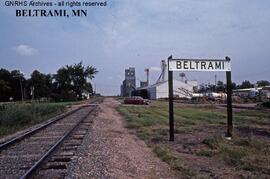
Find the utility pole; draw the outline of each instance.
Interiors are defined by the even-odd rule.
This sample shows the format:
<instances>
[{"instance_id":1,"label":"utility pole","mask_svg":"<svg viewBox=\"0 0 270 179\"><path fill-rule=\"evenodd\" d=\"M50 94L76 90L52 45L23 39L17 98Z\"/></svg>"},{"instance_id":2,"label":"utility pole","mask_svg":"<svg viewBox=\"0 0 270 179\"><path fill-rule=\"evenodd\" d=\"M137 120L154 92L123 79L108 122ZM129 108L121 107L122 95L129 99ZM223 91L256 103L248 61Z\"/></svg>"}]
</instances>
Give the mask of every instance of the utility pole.
<instances>
[{"instance_id":1,"label":"utility pole","mask_svg":"<svg viewBox=\"0 0 270 179\"><path fill-rule=\"evenodd\" d=\"M22 75L24 75L20 73L19 75L14 76L12 76L16 78L17 76L19 79L20 86L21 96L21 101L24 101L24 95L22 83Z\"/></svg>"},{"instance_id":2,"label":"utility pole","mask_svg":"<svg viewBox=\"0 0 270 179\"><path fill-rule=\"evenodd\" d=\"M23 89L22 84L21 76L19 76L20 85L21 91L21 100L24 101Z\"/></svg>"},{"instance_id":3,"label":"utility pole","mask_svg":"<svg viewBox=\"0 0 270 179\"><path fill-rule=\"evenodd\" d=\"M35 90L34 86L31 86L30 90L31 88L32 101L34 101L34 90Z\"/></svg>"}]
</instances>

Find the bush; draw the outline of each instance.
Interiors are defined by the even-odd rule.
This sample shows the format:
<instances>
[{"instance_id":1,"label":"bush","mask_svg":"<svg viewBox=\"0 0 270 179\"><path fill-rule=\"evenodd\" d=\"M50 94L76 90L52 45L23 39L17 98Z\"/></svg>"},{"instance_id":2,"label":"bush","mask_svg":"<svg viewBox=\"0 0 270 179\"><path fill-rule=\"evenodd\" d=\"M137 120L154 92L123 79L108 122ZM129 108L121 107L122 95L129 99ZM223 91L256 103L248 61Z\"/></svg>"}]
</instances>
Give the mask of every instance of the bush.
<instances>
[{"instance_id":1,"label":"bush","mask_svg":"<svg viewBox=\"0 0 270 179\"><path fill-rule=\"evenodd\" d=\"M217 149L219 147L220 143L222 140L223 139L219 136L213 136L215 137L211 138L204 139L202 143L207 145L210 149Z\"/></svg>"},{"instance_id":2,"label":"bush","mask_svg":"<svg viewBox=\"0 0 270 179\"><path fill-rule=\"evenodd\" d=\"M5 109L0 112L0 124L4 126L18 125L25 124L29 123L27 122L32 120L32 117L29 105L7 105Z\"/></svg>"},{"instance_id":3,"label":"bush","mask_svg":"<svg viewBox=\"0 0 270 179\"><path fill-rule=\"evenodd\" d=\"M264 106L262 107L270 108L270 101L266 102L265 101L262 105Z\"/></svg>"},{"instance_id":4,"label":"bush","mask_svg":"<svg viewBox=\"0 0 270 179\"><path fill-rule=\"evenodd\" d=\"M6 104L4 108L1 108L0 115L0 126L1 130L0 135L6 135L4 134L9 133L12 131L16 131L16 129L20 129L24 127L24 126L28 126L32 124L35 124L41 121L58 114L64 111L65 109L65 105L61 104L57 104L43 103L41 104L37 103L35 104L11 104L7 105ZM5 131L7 132L2 132Z\"/></svg>"},{"instance_id":5,"label":"bush","mask_svg":"<svg viewBox=\"0 0 270 179\"><path fill-rule=\"evenodd\" d=\"M191 170L184 166L183 162L180 157L180 156L175 153L175 152L168 148L164 146L158 145L156 145L153 150L154 153L163 161L167 163L174 169L181 172L181 174L185 176L185 178L196 178L196 173L195 173Z\"/></svg>"}]
</instances>

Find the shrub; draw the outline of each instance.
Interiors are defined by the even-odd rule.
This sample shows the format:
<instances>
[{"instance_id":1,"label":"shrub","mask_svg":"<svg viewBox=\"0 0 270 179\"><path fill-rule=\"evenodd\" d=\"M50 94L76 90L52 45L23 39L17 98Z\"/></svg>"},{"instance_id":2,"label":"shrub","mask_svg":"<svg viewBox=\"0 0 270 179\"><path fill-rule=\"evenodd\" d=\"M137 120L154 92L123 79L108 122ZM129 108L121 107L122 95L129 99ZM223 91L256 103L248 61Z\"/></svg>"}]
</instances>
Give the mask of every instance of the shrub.
<instances>
[{"instance_id":1,"label":"shrub","mask_svg":"<svg viewBox=\"0 0 270 179\"><path fill-rule=\"evenodd\" d=\"M5 135L5 134L13 132L24 127L24 126L28 126L32 124L35 124L41 121L58 114L64 111L65 109L65 105L61 104L40 103L35 103L37 104L13 104L5 105L5 106L0 112L0 126L1 130L0 135Z\"/></svg>"},{"instance_id":2,"label":"shrub","mask_svg":"<svg viewBox=\"0 0 270 179\"><path fill-rule=\"evenodd\" d=\"M270 101L266 102L265 101L262 105L267 108L270 108Z\"/></svg>"},{"instance_id":3,"label":"shrub","mask_svg":"<svg viewBox=\"0 0 270 179\"><path fill-rule=\"evenodd\" d=\"M204 139L202 143L207 145L209 148L213 149L217 149L218 148L220 143L222 140L223 139L219 136L213 136L215 137L211 138Z\"/></svg>"}]
</instances>

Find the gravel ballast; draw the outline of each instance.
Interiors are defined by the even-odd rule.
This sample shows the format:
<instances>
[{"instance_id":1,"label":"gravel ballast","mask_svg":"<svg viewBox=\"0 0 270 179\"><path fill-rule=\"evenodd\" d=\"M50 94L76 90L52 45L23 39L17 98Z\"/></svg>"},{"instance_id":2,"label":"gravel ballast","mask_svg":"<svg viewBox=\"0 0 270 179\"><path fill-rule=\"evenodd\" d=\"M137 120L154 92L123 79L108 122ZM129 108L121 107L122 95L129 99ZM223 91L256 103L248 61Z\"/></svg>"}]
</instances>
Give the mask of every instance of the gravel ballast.
<instances>
[{"instance_id":1,"label":"gravel ballast","mask_svg":"<svg viewBox=\"0 0 270 179\"><path fill-rule=\"evenodd\" d=\"M112 98L106 98L100 106L100 111L92 126L90 131L85 138L78 154L78 159L69 166L69 172L66 178L180 178L175 176L174 171L165 163L160 160L145 143L130 133L124 126L123 119L116 110L115 108L119 105L117 101Z\"/></svg>"}]
</instances>

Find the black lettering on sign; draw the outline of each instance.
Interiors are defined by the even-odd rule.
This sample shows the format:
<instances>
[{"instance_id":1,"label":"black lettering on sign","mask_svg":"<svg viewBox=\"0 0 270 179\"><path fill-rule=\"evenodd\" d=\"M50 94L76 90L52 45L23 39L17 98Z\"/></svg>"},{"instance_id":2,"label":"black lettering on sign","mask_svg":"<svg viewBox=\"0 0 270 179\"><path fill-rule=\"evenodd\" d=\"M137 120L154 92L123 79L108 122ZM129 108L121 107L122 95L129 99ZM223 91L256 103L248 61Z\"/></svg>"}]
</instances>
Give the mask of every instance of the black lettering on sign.
<instances>
[{"instance_id":1,"label":"black lettering on sign","mask_svg":"<svg viewBox=\"0 0 270 179\"><path fill-rule=\"evenodd\" d=\"M206 62L201 62L201 70L205 69L206 71Z\"/></svg>"},{"instance_id":2,"label":"black lettering on sign","mask_svg":"<svg viewBox=\"0 0 270 179\"><path fill-rule=\"evenodd\" d=\"M215 69L221 69L221 62L219 61L220 62L215 62Z\"/></svg>"},{"instance_id":3,"label":"black lettering on sign","mask_svg":"<svg viewBox=\"0 0 270 179\"><path fill-rule=\"evenodd\" d=\"M184 61L184 69L189 69L188 66L188 61Z\"/></svg>"},{"instance_id":4,"label":"black lettering on sign","mask_svg":"<svg viewBox=\"0 0 270 179\"><path fill-rule=\"evenodd\" d=\"M176 64L176 68L178 69L182 69L181 61L177 61Z\"/></svg>"},{"instance_id":5,"label":"black lettering on sign","mask_svg":"<svg viewBox=\"0 0 270 179\"><path fill-rule=\"evenodd\" d=\"M213 71L213 66L212 62L209 62L208 71L211 67L212 69Z\"/></svg>"},{"instance_id":6,"label":"black lettering on sign","mask_svg":"<svg viewBox=\"0 0 270 179\"><path fill-rule=\"evenodd\" d=\"M192 61L190 61L190 69L194 69L196 68L192 66Z\"/></svg>"},{"instance_id":7,"label":"black lettering on sign","mask_svg":"<svg viewBox=\"0 0 270 179\"><path fill-rule=\"evenodd\" d=\"M196 69L198 69L199 68L198 63L199 65L199 61L194 62L196 63Z\"/></svg>"}]
</instances>

